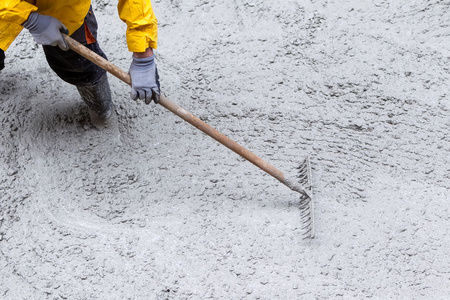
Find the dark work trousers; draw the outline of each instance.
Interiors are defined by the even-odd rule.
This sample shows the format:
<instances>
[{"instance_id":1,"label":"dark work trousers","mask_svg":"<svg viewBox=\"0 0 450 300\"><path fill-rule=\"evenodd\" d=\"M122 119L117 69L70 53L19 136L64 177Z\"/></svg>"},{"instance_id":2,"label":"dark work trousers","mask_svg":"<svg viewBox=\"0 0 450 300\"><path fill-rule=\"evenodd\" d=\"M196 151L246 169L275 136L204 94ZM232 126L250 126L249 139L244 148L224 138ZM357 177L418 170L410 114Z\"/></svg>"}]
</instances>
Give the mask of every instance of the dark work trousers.
<instances>
[{"instance_id":1,"label":"dark work trousers","mask_svg":"<svg viewBox=\"0 0 450 300\"><path fill-rule=\"evenodd\" d=\"M49 65L56 74L63 80L71 84L78 86L91 86L98 82L101 77L105 74L104 70L72 50L64 51L57 46L43 46L44 51ZM106 59L106 57L96 40L97 36L97 31L98 25L94 14L91 7L84 21L84 24L72 34L69 35L75 40L79 42Z\"/></svg>"},{"instance_id":2,"label":"dark work trousers","mask_svg":"<svg viewBox=\"0 0 450 300\"><path fill-rule=\"evenodd\" d=\"M5 65L4 66L5 55L3 50L1 48L0 51L0 70L2 70L3 69Z\"/></svg>"}]
</instances>

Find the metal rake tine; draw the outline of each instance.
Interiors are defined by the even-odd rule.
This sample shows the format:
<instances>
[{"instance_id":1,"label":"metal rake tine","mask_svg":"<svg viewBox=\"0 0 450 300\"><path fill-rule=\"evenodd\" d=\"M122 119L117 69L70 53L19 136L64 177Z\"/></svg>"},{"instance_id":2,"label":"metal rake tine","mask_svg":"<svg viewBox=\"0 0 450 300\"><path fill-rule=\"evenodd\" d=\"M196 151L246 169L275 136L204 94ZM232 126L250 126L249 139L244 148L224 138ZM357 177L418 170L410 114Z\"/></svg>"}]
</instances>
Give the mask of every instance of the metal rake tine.
<instances>
[{"instance_id":1,"label":"metal rake tine","mask_svg":"<svg viewBox=\"0 0 450 300\"><path fill-rule=\"evenodd\" d=\"M303 238L314 238L314 229L313 202L311 197L312 195L311 170L310 165L310 158L306 157L304 161L298 168L298 176L300 183L309 193L301 195L300 200L300 217L302 224L301 229L303 233Z\"/></svg>"}]
</instances>

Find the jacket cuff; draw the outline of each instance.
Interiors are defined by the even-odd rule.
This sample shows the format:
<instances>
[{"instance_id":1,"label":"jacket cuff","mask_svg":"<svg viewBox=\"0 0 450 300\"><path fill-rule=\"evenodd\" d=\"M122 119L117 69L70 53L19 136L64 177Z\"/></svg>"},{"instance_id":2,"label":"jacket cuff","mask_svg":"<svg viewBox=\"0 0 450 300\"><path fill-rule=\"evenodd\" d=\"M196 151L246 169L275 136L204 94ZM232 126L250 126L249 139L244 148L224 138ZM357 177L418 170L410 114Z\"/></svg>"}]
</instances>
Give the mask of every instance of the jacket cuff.
<instances>
[{"instance_id":1,"label":"jacket cuff","mask_svg":"<svg viewBox=\"0 0 450 300\"><path fill-rule=\"evenodd\" d=\"M147 48L151 47L153 49L157 48L157 26L155 23L154 28L150 28L144 31L128 29L127 32L127 42L128 48L130 52L145 52Z\"/></svg>"}]
</instances>

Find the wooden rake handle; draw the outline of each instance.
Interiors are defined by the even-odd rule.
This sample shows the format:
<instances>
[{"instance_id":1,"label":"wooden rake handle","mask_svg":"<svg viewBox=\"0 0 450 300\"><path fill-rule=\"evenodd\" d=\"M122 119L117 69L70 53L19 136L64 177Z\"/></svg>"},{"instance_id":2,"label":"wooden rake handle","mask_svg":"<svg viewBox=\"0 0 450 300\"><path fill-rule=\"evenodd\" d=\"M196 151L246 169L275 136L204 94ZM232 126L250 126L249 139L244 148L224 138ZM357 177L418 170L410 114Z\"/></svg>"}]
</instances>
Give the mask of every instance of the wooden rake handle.
<instances>
[{"instance_id":1,"label":"wooden rake handle","mask_svg":"<svg viewBox=\"0 0 450 300\"><path fill-rule=\"evenodd\" d=\"M159 104L187 122L197 128L217 141L241 156L272 176L293 190L306 195L309 193L300 185L296 184L292 181L287 179L282 172L237 143L218 131L195 116L167 98L161 94ZM131 80L130 75L110 62L94 52L73 39L67 35L63 35L70 49L76 52L105 70L124 82L131 86Z\"/></svg>"}]
</instances>

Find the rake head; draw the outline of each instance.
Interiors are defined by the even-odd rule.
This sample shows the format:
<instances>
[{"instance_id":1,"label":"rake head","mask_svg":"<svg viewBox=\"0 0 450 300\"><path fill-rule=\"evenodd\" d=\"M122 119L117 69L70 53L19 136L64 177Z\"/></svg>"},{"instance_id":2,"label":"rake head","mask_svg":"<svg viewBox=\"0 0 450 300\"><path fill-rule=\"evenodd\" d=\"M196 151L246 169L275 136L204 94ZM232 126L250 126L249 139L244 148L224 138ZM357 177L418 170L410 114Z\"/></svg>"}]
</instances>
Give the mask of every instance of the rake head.
<instances>
[{"instance_id":1,"label":"rake head","mask_svg":"<svg viewBox=\"0 0 450 300\"><path fill-rule=\"evenodd\" d=\"M306 157L303 163L299 166L298 171L298 178L300 185L304 188L307 193L302 193L300 197L300 214L302 225L302 234L304 239L310 239L314 237L314 212L312 196L311 168L310 165L310 158Z\"/></svg>"}]
</instances>

